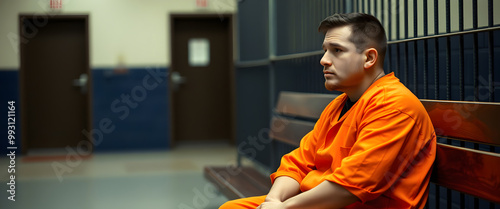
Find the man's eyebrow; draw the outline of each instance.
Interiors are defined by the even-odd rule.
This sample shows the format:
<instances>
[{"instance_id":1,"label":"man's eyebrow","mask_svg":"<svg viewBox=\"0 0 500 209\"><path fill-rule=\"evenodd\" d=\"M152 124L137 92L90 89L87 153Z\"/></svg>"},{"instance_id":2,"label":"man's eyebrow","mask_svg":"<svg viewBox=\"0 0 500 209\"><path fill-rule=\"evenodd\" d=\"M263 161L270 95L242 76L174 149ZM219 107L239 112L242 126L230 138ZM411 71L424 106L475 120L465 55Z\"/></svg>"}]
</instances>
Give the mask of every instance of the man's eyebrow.
<instances>
[{"instance_id":1,"label":"man's eyebrow","mask_svg":"<svg viewBox=\"0 0 500 209\"><path fill-rule=\"evenodd\" d=\"M345 47L340 44L336 43L329 42L331 43L328 43L327 42L325 46L325 43L324 43L322 44L322 48L325 48L327 44L329 47L334 48L338 47L343 48Z\"/></svg>"}]
</instances>

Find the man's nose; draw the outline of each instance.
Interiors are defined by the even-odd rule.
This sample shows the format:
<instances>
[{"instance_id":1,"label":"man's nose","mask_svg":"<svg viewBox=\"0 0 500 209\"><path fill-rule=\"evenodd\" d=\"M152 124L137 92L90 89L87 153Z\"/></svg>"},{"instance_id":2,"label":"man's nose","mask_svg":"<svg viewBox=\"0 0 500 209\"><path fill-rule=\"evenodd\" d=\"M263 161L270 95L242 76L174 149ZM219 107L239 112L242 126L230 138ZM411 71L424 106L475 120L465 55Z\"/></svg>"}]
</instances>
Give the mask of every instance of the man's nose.
<instances>
[{"instance_id":1,"label":"man's nose","mask_svg":"<svg viewBox=\"0 0 500 209\"><path fill-rule=\"evenodd\" d=\"M330 59L328 57L326 53L326 51L324 55L321 59L320 62L321 65L325 67L333 65L332 64L332 63Z\"/></svg>"}]
</instances>

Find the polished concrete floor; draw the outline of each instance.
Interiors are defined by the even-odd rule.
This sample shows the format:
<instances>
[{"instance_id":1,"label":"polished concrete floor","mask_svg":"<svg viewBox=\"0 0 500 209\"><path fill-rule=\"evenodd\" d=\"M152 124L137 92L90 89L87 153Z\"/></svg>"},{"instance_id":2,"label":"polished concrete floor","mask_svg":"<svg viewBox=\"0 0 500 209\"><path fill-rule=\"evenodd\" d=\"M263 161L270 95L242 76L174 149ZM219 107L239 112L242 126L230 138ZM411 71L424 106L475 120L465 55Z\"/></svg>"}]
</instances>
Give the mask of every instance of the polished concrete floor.
<instances>
[{"instance_id":1,"label":"polished concrete floor","mask_svg":"<svg viewBox=\"0 0 500 209\"><path fill-rule=\"evenodd\" d=\"M62 155L58 158L17 157L16 162L16 177L15 202L8 200L7 184L9 176L7 170L9 161L4 157L0 158L0 175L1 181L0 190L0 208L17 209L145 209L186 209L217 208L228 199L218 194L213 186L203 178L203 166L208 165L226 165L235 163L236 151L234 147L225 144L209 145L204 145L181 145L169 151L136 152L118 153L97 153L86 159L75 156L68 158Z\"/></svg>"}]
</instances>

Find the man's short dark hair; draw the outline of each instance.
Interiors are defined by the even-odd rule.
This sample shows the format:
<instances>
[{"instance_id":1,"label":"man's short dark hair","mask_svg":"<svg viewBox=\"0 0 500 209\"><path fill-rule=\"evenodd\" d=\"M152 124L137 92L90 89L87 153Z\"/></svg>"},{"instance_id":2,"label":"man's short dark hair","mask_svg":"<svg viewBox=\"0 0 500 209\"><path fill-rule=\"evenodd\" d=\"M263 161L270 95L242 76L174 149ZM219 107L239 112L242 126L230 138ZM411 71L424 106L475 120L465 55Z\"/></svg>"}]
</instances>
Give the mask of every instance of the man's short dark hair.
<instances>
[{"instance_id":1,"label":"man's short dark hair","mask_svg":"<svg viewBox=\"0 0 500 209\"><path fill-rule=\"evenodd\" d=\"M350 26L352 31L349 40L350 41L355 44L358 53L360 53L364 50L370 47L374 47L378 51L378 55L382 65L385 56L387 45L387 40L384 28L380 22L377 18L371 15L362 13L348 13L346 14L335 14L324 19L320 24L318 30L324 34L330 29L338 27L346 26Z\"/></svg>"}]
</instances>

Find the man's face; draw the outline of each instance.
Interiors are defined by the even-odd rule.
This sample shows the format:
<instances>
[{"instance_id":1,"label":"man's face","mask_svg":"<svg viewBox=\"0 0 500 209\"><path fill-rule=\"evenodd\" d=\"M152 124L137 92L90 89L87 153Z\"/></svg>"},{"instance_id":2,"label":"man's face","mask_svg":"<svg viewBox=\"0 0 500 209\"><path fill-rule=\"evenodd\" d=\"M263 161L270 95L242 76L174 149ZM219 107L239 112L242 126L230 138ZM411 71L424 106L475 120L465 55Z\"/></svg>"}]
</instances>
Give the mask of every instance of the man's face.
<instances>
[{"instance_id":1,"label":"man's face","mask_svg":"<svg viewBox=\"0 0 500 209\"><path fill-rule=\"evenodd\" d=\"M320 62L324 67L325 87L330 91L335 90L344 92L352 90L356 90L357 87L361 85L362 80L364 73L364 69L363 65L366 58L364 53L358 53L356 50L356 46L348 40L351 34L351 30L350 26L341 26L343 27L338 27L328 30L324 37L323 48L325 52Z\"/></svg>"}]
</instances>

